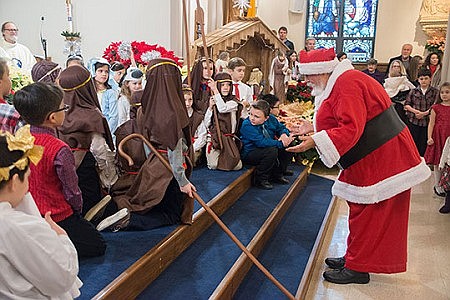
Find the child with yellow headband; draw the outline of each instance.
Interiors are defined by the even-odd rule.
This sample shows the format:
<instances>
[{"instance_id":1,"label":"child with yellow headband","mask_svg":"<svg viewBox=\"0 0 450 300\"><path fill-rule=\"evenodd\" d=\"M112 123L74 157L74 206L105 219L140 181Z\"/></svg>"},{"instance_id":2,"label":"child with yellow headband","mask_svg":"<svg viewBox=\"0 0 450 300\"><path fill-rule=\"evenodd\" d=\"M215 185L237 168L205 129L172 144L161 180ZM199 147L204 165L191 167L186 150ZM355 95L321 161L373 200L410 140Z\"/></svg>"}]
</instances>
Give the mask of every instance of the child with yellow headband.
<instances>
[{"instance_id":1,"label":"child with yellow headband","mask_svg":"<svg viewBox=\"0 0 450 300\"><path fill-rule=\"evenodd\" d=\"M0 262L0 299L27 298L31 299L46 298L70 299L80 295L79 289L82 284L78 277L78 257L74 246L63 229L56 224L52 219L49 211L45 215L45 219L41 217L37 208L31 198L26 196L28 192L28 178L30 174L29 164L38 164L43 152L42 147L34 146L34 138L30 133L29 125L19 129L15 134L0 132L0 251L2 255Z\"/></svg>"}]
</instances>

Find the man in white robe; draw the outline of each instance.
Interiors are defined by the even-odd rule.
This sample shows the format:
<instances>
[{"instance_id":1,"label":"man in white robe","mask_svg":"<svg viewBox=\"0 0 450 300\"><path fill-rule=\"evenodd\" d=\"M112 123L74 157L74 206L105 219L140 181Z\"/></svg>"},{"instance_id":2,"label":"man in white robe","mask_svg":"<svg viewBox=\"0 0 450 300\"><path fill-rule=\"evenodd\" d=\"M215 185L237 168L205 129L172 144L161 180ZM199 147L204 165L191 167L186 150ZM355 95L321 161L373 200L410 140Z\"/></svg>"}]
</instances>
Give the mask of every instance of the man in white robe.
<instances>
[{"instance_id":1,"label":"man in white robe","mask_svg":"<svg viewBox=\"0 0 450 300\"><path fill-rule=\"evenodd\" d=\"M18 38L18 28L14 23L10 22L6 22L2 25L1 29L3 37L0 41L0 46L5 50L12 62L24 71L30 73L33 66L36 62L36 60L34 56L28 48L24 45L17 42Z\"/></svg>"}]
</instances>

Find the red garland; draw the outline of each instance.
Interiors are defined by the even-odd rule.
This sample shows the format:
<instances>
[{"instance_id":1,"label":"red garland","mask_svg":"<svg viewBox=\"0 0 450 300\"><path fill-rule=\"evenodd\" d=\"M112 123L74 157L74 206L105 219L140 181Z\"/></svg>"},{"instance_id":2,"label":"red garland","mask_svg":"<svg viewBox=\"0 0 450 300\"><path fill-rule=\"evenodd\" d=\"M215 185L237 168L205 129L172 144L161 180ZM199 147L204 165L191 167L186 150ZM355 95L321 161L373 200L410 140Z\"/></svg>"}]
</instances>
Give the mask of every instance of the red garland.
<instances>
[{"instance_id":1,"label":"red garland","mask_svg":"<svg viewBox=\"0 0 450 300\"><path fill-rule=\"evenodd\" d=\"M161 53L161 58L166 58L174 60L182 68L182 64L179 62L179 58L175 55L173 51L165 49L165 48L156 44L150 45L143 41L140 42L134 41L130 43L134 53L134 57L137 64L147 66L148 62L142 60L142 54L148 52L153 51L157 51ZM123 41L113 42L105 49L103 57L110 63L117 61L121 63L128 68L131 64L130 59L123 59L119 56L118 49L122 42Z\"/></svg>"}]
</instances>

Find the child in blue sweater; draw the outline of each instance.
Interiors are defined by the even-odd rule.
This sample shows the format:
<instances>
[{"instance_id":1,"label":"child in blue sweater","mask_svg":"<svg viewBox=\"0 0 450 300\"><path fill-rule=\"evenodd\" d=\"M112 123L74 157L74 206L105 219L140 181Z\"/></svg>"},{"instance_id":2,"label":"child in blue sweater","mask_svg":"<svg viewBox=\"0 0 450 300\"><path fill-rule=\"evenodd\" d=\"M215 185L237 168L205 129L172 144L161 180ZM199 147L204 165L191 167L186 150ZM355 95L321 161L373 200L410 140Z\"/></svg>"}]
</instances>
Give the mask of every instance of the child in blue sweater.
<instances>
[{"instance_id":1,"label":"child in blue sweater","mask_svg":"<svg viewBox=\"0 0 450 300\"><path fill-rule=\"evenodd\" d=\"M274 115L270 114L271 108L269 103L264 100L259 100L251 106L249 117L244 120L240 130L243 146L241 154L244 163L256 166L254 181L255 186L264 189L273 189L272 183L288 184L289 182L283 175L289 162L291 155L284 150L292 142L293 138L286 127L278 121Z\"/></svg>"}]
</instances>

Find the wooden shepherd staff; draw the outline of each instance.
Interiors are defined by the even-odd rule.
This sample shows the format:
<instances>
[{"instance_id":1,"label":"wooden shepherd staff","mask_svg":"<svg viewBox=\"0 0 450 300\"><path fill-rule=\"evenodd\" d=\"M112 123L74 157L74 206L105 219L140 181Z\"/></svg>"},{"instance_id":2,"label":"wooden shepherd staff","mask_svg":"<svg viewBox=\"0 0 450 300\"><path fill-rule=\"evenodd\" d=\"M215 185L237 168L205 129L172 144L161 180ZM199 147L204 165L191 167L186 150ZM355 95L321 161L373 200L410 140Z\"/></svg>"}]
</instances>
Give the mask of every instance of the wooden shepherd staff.
<instances>
[{"instance_id":1,"label":"wooden shepherd staff","mask_svg":"<svg viewBox=\"0 0 450 300\"><path fill-rule=\"evenodd\" d=\"M273 276L257 259L240 241L230 230L217 215L204 201L195 191L193 193L194 197L199 203L209 214L214 220L222 229L232 240L249 258L263 273L267 277L290 299L295 299L295 297ZM141 134L133 133L124 138L119 144L118 148L119 154L127 160L130 166L134 165L134 162L130 156L123 151L123 144L129 140L134 138L138 138L142 140L158 158L169 171L172 172L172 169L169 163L153 145Z\"/></svg>"}]
</instances>

